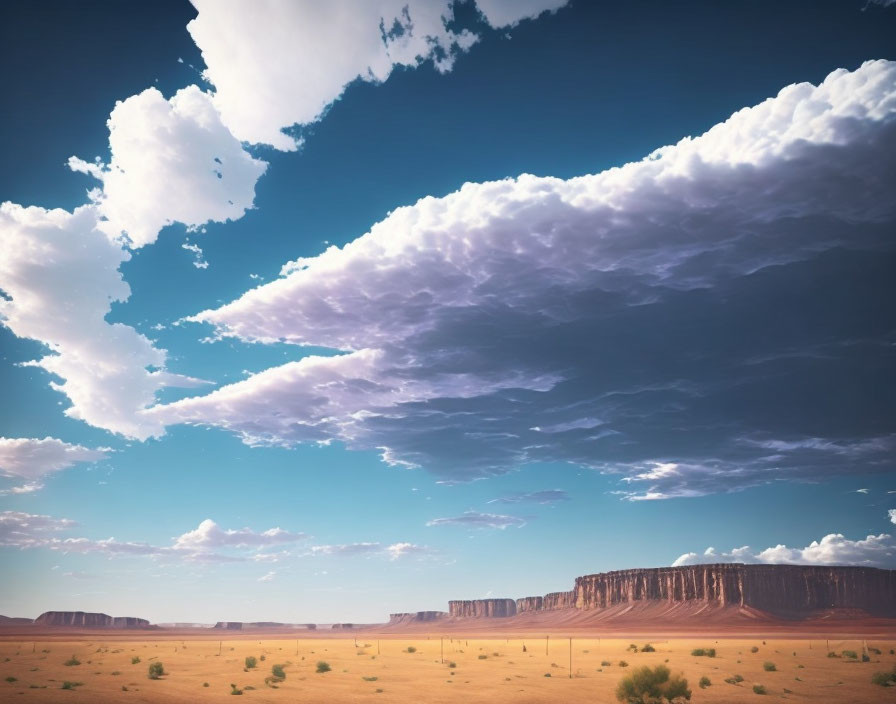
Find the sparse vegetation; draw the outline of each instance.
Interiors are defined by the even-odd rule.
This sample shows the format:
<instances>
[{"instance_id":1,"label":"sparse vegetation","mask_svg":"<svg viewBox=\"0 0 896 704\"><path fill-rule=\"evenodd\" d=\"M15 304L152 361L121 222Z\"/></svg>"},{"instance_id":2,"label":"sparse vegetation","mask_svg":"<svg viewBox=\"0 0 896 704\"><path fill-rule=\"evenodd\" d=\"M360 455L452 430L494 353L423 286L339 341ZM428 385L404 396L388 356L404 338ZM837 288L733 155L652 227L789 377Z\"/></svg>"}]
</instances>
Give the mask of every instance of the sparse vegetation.
<instances>
[{"instance_id":1,"label":"sparse vegetation","mask_svg":"<svg viewBox=\"0 0 896 704\"><path fill-rule=\"evenodd\" d=\"M72 657L68 660L63 663L66 666L77 666L81 664L80 660L78 660L73 654Z\"/></svg>"},{"instance_id":2,"label":"sparse vegetation","mask_svg":"<svg viewBox=\"0 0 896 704\"><path fill-rule=\"evenodd\" d=\"M452 661L451 660L448 664L449 669L456 669L456 666L457 668L456 662Z\"/></svg>"},{"instance_id":3,"label":"sparse vegetation","mask_svg":"<svg viewBox=\"0 0 896 704\"><path fill-rule=\"evenodd\" d=\"M230 685L232 689L231 690L230 694L233 695L241 695L243 694L243 690L238 688L236 684L231 683Z\"/></svg>"},{"instance_id":4,"label":"sparse vegetation","mask_svg":"<svg viewBox=\"0 0 896 704\"><path fill-rule=\"evenodd\" d=\"M752 688L753 692L756 694L760 695L764 695L767 693L765 688L763 685L759 684L754 684Z\"/></svg>"},{"instance_id":5,"label":"sparse vegetation","mask_svg":"<svg viewBox=\"0 0 896 704\"><path fill-rule=\"evenodd\" d=\"M612 663L610 661L605 660L601 661L601 667L607 667L611 666Z\"/></svg>"},{"instance_id":6,"label":"sparse vegetation","mask_svg":"<svg viewBox=\"0 0 896 704\"><path fill-rule=\"evenodd\" d=\"M139 664L141 661L140 657L138 656L133 656L131 659L131 664Z\"/></svg>"},{"instance_id":7,"label":"sparse vegetation","mask_svg":"<svg viewBox=\"0 0 896 704\"><path fill-rule=\"evenodd\" d=\"M245 659L245 669L252 669L257 667L257 661L256 657L252 656L247 656Z\"/></svg>"},{"instance_id":8,"label":"sparse vegetation","mask_svg":"<svg viewBox=\"0 0 896 704\"><path fill-rule=\"evenodd\" d=\"M361 678L364 680L369 682L376 681L377 681L379 677L375 676L365 677L367 676Z\"/></svg>"},{"instance_id":9,"label":"sparse vegetation","mask_svg":"<svg viewBox=\"0 0 896 704\"><path fill-rule=\"evenodd\" d=\"M649 643L644 645L641 649L642 652L655 652L655 648L650 644Z\"/></svg>"},{"instance_id":10,"label":"sparse vegetation","mask_svg":"<svg viewBox=\"0 0 896 704\"><path fill-rule=\"evenodd\" d=\"M148 669L148 679L158 679L165 674L163 665L161 661L157 661L149 664Z\"/></svg>"},{"instance_id":11,"label":"sparse vegetation","mask_svg":"<svg viewBox=\"0 0 896 704\"><path fill-rule=\"evenodd\" d=\"M628 665L627 661L623 660L620 660L618 664L619 667L627 667Z\"/></svg>"},{"instance_id":12,"label":"sparse vegetation","mask_svg":"<svg viewBox=\"0 0 896 704\"><path fill-rule=\"evenodd\" d=\"M854 660L858 658L858 655L856 651L852 650L843 650L841 654L844 658L854 659Z\"/></svg>"},{"instance_id":13,"label":"sparse vegetation","mask_svg":"<svg viewBox=\"0 0 896 704\"><path fill-rule=\"evenodd\" d=\"M481 655L478 655L478 659L483 660L487 659L487 655L483 654L479 654Z\"/></svg>"},{"instance_id":14,"label":"sparse vegetation","mask_svg":"<svg viewBox=\"0 0 896 704\"><path fill-rule=\"evenodd\" d=\"M4 679L9 683L13 683L17 681L17 678L13 676L9 676Z\"/></svg>"},{"instance_id":15,"label":"sparse vegetation","mask_svg":"<svg viewBox=\"0 0 896 704\"><path fill-rule=\"evenodd\" d=\"M407 653L415 653L417 649L413 646L408 646L406 650Z\"/></svg>"},{"instance_id":16,"label":"sparse vegetation","mask_svg":"<svg viewBox=\"0 0 896 704\"><path fill-rule=\"evenodd\" d=\"M76 687L84 685L82 682L64 681L61 686L61 689L68 690L72 690Z\"/></svg>"},{"instance_id":17,"label":"sparse vegetation","mask_svg":"<svg viewBox=\"0 0 896 704\"><path fill-rule=\"evenodd\" d=\"M871 682L876 685L883 686L889 686L896 685L896 665L888 672L877 672L872 675Z\"/></svg>"},{"instance_id":18,"label":"sparse vegetation","mask_svg":"<svg viewBox=\"0 0 896 704\"><path fill-rule=\"evenodd\" d=\"M279 664L272 665L272 676L279 681L285 680L286 676L283 665Z\"/></svg>"},{"instance_id":19,"label":"sparse vegetation","mask_svg":"<svg viewBox=\"0 0 896 704\"><path fill-rule=\"evenodd\" d=\"M750 652L753 653L757 653L759 649L758 646L753 646L750 648Z\"/></svg>"},{"instance_id":20,"label":"sparse vegetation","mask_svg":"<svg viewBox=\"0 0 896 704\"><path fill-rule=\"evenodd\" d=\"M766 661L763 665L763 669L768 672L771 672L776 671L776 667L774 663L770 661Z\"/></svg>"},{"instance_id":21,"label":"sparse vegetation","mask_svg":"<svg viewBox=\"0 0 896 704\"><path fill-rule=\"evenodd\" d=\"M691 656L697 656L716 657L716 650L713 648L698 648L691 651Z\"/></svg>"},{"instance_id":22,"label":"sparse vegetation","mask_svg":"<svg viewBox=\"0 0 896 704\"><path fill-rule=\"evenodd\" d=\"M678 702L691 699L691 691L687 685L687 680L680 675L671 675L669 668L664 665L659 665L654 668L647 666L638 668L622 679L617 686L616 693L617 700L630 704L641 704L645 702Z\"/></svg>"},{"instance_id":23,"label":"sparse vegetation","mask_svg":"<svg viewBox=\"0 0 896 704\"><path fill-rule=\"evenodd\" d=\"M707 687L711 686L711 680L706 676L702 676L699 681L699 686L701 689L705 689Z\"/></svg>"},{"instance_id":24,"label":"sparse vegetation","mask_svg":"<svg viewBox=\"0 0 896 704\"><path fill-rule=\"evenodd\" d=\"M316 673L325 673L331 671L331 667L328 662L322 661L318 661L316 668Z\"/></svg>"}]
</instances>

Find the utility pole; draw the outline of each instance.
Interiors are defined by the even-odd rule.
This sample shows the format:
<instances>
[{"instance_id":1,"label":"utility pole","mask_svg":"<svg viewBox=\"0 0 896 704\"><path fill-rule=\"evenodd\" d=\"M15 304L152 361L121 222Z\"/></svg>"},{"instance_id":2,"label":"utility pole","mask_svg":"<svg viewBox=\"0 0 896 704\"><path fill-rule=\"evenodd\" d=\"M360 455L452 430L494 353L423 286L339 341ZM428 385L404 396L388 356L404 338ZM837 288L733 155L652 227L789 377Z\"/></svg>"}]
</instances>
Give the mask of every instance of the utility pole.
<instances>
[{"instance_id":1,"label":"utility pole","mask_svg":"<svg viewBox=\"0 0 896 704\"><path fill-rule=\"evenodd\" d=\"M219 654L218 654L220 657L222 649L222 645L223 641L219 641Z\"/></svg>"}]
</instances>

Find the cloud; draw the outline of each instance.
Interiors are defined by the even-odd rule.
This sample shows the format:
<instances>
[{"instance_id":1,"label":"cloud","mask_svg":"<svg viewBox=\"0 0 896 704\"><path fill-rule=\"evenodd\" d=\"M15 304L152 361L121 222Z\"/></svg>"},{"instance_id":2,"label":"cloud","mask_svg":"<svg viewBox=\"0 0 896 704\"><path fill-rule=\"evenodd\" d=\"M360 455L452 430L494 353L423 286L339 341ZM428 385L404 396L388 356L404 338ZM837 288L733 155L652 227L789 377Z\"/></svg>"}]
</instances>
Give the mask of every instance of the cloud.
<instances>
[{"instance_id":1,"label":"cloud","mask_svg":"<svg viewBox=\"0 0 896 704\"><path fill-rule=\"evenodd\" d=\"M522 492L516 492L490 500L486 503L517 503L530 502L542 504L551 504L570 500L569 494L565 490L556 489L552 490L544 490L526 493Z\"/></svg>"},{"instance_id":2,"label":"cloud","mask_svg":"<svg viewBox=\"0 0 896 704\"><path fill-rule=\"evenodd\" d=\"M74 521L67 519L57 519L47 515L35 514L13 511L2 511L0 515L0 546L8 546L24 548L36 546L44 541L49 540L53 533L67 530L77 525Z\"/></svg>"},{"instance_id":3,"label":"cloud","mask_svg":"<svg viewBox=\"0 0 896 704\"><path fill-rule=\"evenodd\" d=\"M359 542L357 543L335 545L318 545L311 548L311 555L330 555L347 556L366 555L380 552L383 546L377 542Z\"/></svg>"},{"instance_id":4,"label":"cloud","mask_svg":"<svg viewBox=\"0 0 896 704\"><path fill-rule=\"evenodd\" d=\"M881 393L880 372L892 368L893 334L869 311L896 295L890 262L896 205L890 195L896 172L896 63L875 60L854 71L836 70L819 85L797 84L697 136L657 150L640 162L568 180L530 176L462 187L458 192L398 209L350 244L285 265L281 278L249 291L233 302L189 318L244 341L330 347L336 356L311 356L270 369L207 394L148 409L144 416L162 424L186 423L225 428L255 446L341 441L349 449L378 449L390 464L424 467L449 482L495 475L529 462L570 462L624 478L623 495L632 499L655 499L738 490L779 480L813 480L831 474L892 470L891 397Z\"/></svg>"},{"instance_id":5,"label":"cloud","mask_svg":"<svg viewBox=\"0 0 896 704\"><path fill-rule=\"evenodd\" d=\"M74 170L86 173L100 180L103 188L91 192L102 219L98 227L114 240L123 234L132 246L141 247L154 242L162 228L176 221L193 228L206 223L240 219L253 205L255 183L265 171L267 164L252 157L223 124L211 96L194 85L178 91L169 101L154 87L116 104L108 120L111 160L108 166L71 157L68 165Z\"/></svg>"},{"instance_id":6,"label":"cloud","mask_svg":"<svg viewBox=\"0 0 896 704\"><path fill-rule=\"evenodd\" d=\"M270 571L256 580L259 582L268 582L273 581L277 573L274 571Z\"/></svg>"},{"instance_id":7,"label":"cloud","mask_svg":"<svg viewBox=\"0 0 896 704\"><path fill-rule=\"evenodd\" d=\"M339 556L343 557L364 556L384 556L393 561L408 557L423 557L437 553L430 547L407 542L400 542L389 545L384 545L379 542L358 542L354 543L331 545L319 545L311 547L310 554L314 556Z\"/></svg>"},{"instance_id":8,"label":"cloud","mask_svg":"<svg viewBox=\"0 0 896 704\"><path fill-rule=\"evenodd\" d=\"M712 546L700 555L694 552L683 554L673 562L673 566L696 564L729 562L755 564L850 565L862 565L891 568L896 567L896 544L890 534L869 535L864 539L854 541L846 538L841 534L831 533L803 548L790 548L782 544L756 552L745 546L726 552L719 553Z\"/></svg>"},{"instance_id":9,"label":"cloud","mask_svg":"<svg viewBox=\"0 0 896 704\"><path fill-rule=\"evenodd\" d=\"M233 530L227 530L223 529L211 519L204 519L196 529L183 534L175 539L173 548L178 550L197 551L204 551L222 548L242 548L249 547L258 548L295 542L305 540L308 536L303 533L294 533L277 528L273 528L260 533L255 532L248 528Z\"/></svg>"},{"instance_id":10,"label":"cloud","mask_svg":"<svg viewBox=\"0 0 896 704\"><path fill-rule=\"evenodd\" d=\"M423 556L433 554L433 550L427 546L422 546L407 542L400 542L389 545L385 548L390 560L394 561L409 556Z\"/></svg>"},{"instance_id":11,"label":"cloud","mask_svg":"<svg viewBox=\"0 0 896 704\"><path fill-rule=\"evenodd\" d=\"M474 44L479 37L468 29L450 29L455 20L453 0L370 0L360 3L341 0L284 3L273 0L260 0L249 5L237 0L192 0L199 14L187 27L207 66L203 76L215 86L214 103L229 128L240 140L271 145L284 151L298 148L296 139L283 133L282 128L316 122L352 81L384 82L397 67L415 68L430 59L440 73L451 70L456 56ZM514 24L565 4L565 0L530 0L520 3L492 0L478 3L487 21L496 27Z\"/></svg>"},{"instance_id":12,"label":"cloud","mask_svg":"<svg viewBox=\"0 0 896 704\"><path fill-rule=\"evenodd\" d=\"M13 493L27 493L41 486L36 481L53 472L60 471L82 462L95 462L106 458L111 450L107 448L92 449L79 445L67 443L55 438L47 437L42 439L30 438L10 438L0 437L0 474L7 477L18 477L29 481L30 483L12 490Z\"/></svg>"},{"instance_id":13,"label":"cloud","mask_svg":"<svg viewBox=\"0 0 896 704\"><path fill-rule=\"evenodd\" d=\"M888 513L889 518L892 523L896 524L896 509L890 509L889 508Z\"/></svg>"},{"instance_id":14,"label":"cloud","mask_svg":"<svg viewBox=\"0 0 896 704\"><path fill-rule=\"evenodd\" d=\"M440 518L432 519L426 523L427 526L448 525L458 525L479 528L505 529L509 526L516 527L521 527L526 525L526 520L520 517L507 515L498 514L482 513L474 511L467 511L460 516Z\"/></svg>"}]
</instances>

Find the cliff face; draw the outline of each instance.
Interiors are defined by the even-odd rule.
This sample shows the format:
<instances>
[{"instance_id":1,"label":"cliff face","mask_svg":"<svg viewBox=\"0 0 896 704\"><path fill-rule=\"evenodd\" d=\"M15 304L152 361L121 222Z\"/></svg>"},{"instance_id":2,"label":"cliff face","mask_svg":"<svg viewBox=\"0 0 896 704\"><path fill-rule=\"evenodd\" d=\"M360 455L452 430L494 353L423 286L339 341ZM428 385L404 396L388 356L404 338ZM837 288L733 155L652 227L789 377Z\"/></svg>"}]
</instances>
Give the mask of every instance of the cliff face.
<instances>
[{"instance_id":1,"label":"cliff face","mask_svg":"<svg viewBox=\"0 0 896 704\"><path fill-rule=\"evenodd\" d=\"M66 626L86 628L117 628L121 629L138 628L147 628L151 626L148 620L132 617L112 617L106 614L98 613L63 611L49 611L42 614L33 622L37 625L58 626Z\"/></svg>"},{"instance_id":2,"label":"cliff face","mask_svg":"<svg viewBox=\"0 0 896 704\"><path fill-rule=\"evenodd\" d=\"M243 626L242 622L217 622L214 627L215 629L234 630L241 630Z\"/></svg>"},{"instance_id":3,"label":"cliff face","mask_svg":"<svg viewBox=\"0 0 896 704\"><path fill-rule=\"evenodd\" d=\"M490 599L449 602L449 614L455 617L505 617L532 612L574 608L582 610L602 609L616 605L642 601L701 602L718 606L750 607L773 614L798 616L813 611L828 609L860 609L873 615L896 616L896 571L865 567L829 567L778 565L709 564L692 566L625 570L577 577L574 590L518 599Z\"/></svg>"},{"instance_id":4,"label":"cliff face","mask_svg":"<svg viewBox=\"0 0 896 704\"><path fill-rule=\"evenodd\" d=\"M449 613L441 611L418 611L420 612L400 613L396 613L390 614L390 619L389 624L404 624L408 623L431 622L439 620L447 617Z\"/></svg>"},{"instance_id":5,"label":"cliff face","mask_svg":"<svg viewBox=\"0 0 896 704\"><path fill-rule=\"evenodd\" d=\"M775 613L810 611L828 608L859 608L874 614L896 610L896 571L857 567L827 567L776 565L712 564L694 566L620 571L577 577L574 592L574 606L580 609L600 609L616 604L644 600L657 600L676 602L697 600L722 605L748 606Z\"/></svg>"},{"instance_id":6,"label":"cliff face","mask_svg":"<svg viewBox=\"0 0 896 704\"><path fill-rule=\"evenodd\" d=\"M469 600L463 601L459 600L449 601L449 615L456 617L508 617L516 614L516 602L511 599L496 599Z\"/></svg>"}]
</instances>

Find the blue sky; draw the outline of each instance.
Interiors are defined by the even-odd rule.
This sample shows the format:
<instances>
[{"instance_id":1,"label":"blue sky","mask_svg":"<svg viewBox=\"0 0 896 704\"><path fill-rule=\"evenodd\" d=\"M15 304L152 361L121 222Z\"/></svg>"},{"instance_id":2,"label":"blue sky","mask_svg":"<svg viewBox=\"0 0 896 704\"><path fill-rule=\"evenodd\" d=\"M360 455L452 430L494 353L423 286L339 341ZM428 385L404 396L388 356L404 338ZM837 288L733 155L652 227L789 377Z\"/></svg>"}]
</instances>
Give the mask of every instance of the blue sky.
<instances>
[{"instance_id":1,"label":"blue sky","mask_svg":"<svg viewBox=\"0 0 896 704\"><path fill-rule=\"evenodd\" d=\"M97 610L159 621L376 621L395 611L444 608L447 599L538 594L568 588L576 575L614 569L724 560L896 566L893 384L896 97L896 8L883 2L729 3L390 2L317 13L227 2L4 5L2 53L6 72L0 179L0 390L0 614L31 617L47 609Z\"/></svg>"}]
</instances>

